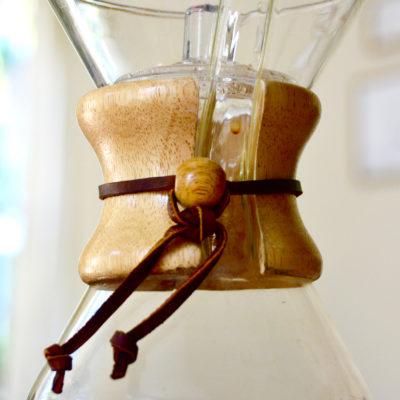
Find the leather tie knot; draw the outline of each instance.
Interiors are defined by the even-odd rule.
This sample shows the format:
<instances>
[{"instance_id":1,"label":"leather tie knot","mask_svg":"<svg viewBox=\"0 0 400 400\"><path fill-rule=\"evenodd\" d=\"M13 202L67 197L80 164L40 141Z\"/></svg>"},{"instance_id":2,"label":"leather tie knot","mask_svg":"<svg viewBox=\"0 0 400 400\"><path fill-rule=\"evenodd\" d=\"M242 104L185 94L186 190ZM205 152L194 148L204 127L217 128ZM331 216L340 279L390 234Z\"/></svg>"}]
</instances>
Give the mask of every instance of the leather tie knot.
<instances>
[{"instance_id":1,"label":"leather tie knot","mask_svg":"<svg viewBox=\"0 0 400 400\"><path fill-rule=\"evenodd\" d=\"M51 369L51 370L56 371L56 376L53 382L53 386L52 390L56 393L61 393L62 391L64 376L66 371L72 370L72 357L63 350L62 346L55 344L45 349L44 354Z\"/></svg>"},{"instance_id":2,"label":"leather tie knot","mask_svg":"<svg viewBox=\"0 0 400 400\"><path fill-rule=\"evenodd\" d=\"M184 210L179 213L179 218L185 221L193 229L188 229L183 236L186 240L197 241L201 242L205 238L215 233L216 227L216 217L214 211L208 208L202 207L191 207Z\"/></svg>"},{"instance_id":3,"label":"leather tie knot","mask_svg":"<svg viewBox=\"0 0 400 400\"><path fill-rule=\"evenodd\" d=\"M113 370L111 376L112 379L119 379L124 377L126 373L128 365L136 361L138 353L138 347L135 339L131 338L130 336L125 333L121 331L116 331L110 341L113 347L114 353L114 365Z\"/></svg>"},{"instance_id":4,"label":"leather tie knot","mask_svg":"<svg viewBox=\"0 0 400 400\"><path fill-rule=\"evenodd\" d=\"M168 211L170 217L178 226L187 226L188 228L182 235L185 239L200 242L207 237L215 233L217 228L217 219L223 212L229 202L229 192L226 190L220 202L215 207L196 206L188 207L181 211L179 211L174 190L171 190L169 194Z\"/></svg>"}]
</instances>

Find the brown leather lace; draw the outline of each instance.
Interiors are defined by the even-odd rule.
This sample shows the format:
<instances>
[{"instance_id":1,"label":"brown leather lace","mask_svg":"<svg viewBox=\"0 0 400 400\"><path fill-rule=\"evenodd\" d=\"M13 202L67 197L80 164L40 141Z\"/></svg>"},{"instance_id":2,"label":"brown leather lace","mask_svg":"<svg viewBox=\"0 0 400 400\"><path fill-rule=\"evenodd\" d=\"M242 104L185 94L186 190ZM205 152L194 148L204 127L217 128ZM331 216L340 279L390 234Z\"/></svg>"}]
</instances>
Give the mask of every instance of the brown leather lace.
<instances>
[{"instance_id":1,"label":"brown leather lace","mask_svg":"<svg viewBox=\"0 0 400 400\"><path fill-rule=\"evenodd\" d=\"M147 192L167 191L173 189L175 184L175 175L168 175L170 176L157 177L123 181L108 183L99 186L99 197L103 200L109 197ZM264 180L230 181L226 181L226 185L231 195L258 194L276 194L281 193L292 194L299 197L302 193L301 183L297 180L293 179L266 179Z\"/></svg>"},{"instance_id":2,"label":"brown leather lace","mask_svg":"<svg viewBox=\"0 0 400 400\"><path fill-rule=\"evenodd\" d=\"M191 276L154 312L137 326L127 333L117 331L111 339L111 343L114 349L114 367L111 377L115 379L121 378L125 375L127 366L136 360L138 348L136 343L162 323L183 304L183 303L203 281L221 256L227 240L227 234L225 228L217 220L229 201L229 195L227 191L221 202L215 208L192 207L179 211L173 189L169 193L168 209L170 217L176 224L169 228L161 239L150 250L142 261L138 264L91 318L78 332L62 345L55 344L45 349L45 356L51 369L56 372L52 388L54 393L62 393L65 371L72 369L72 359L70 355L84 344L107 320L125 301L148 275L163 251L170 242L179 236L188 240L200 242L210 235L215 234L214 248L210 255L205 259Z\"/></svg>"},{"instance_id":3,"label":"brown leather lace","mask_svg":"<svg viewBox=\"0 0 400 400\"><path fill-rule=\"evenodd\" d=\"M168 213L170 217L175 224L167 230L162 238L152 247L144 258L130 273L120 285L101 306L97 311L78 332L63 344L55 344L45 349L44 353L50 367L55 373L52 389L54 393L62 393L65 372L72 369L72 359L70 355L78 349L89 339L93 336L96 332L136 289L148 275L168 244L178 237L182 237L190 241L200 242L209 236L214 235L212 252L197 268L193 274L182 284L177 288L165 302L144 320L128 332L116 331L111 340L114 351L114 365L111 377L117 379L124 377L128 366L136 360L138 352L137 342L151 332L171 316L200 285L215 265L222 254L227 240L227 233L225 227L216 220L221 215L228 203L230 194L287 193L298 196L302 193L300 184L297 180L284 179L238 182L227 182L227 189L221 201L213 208L196 206L179 211L173 188L175 176L162 177L110 183L100 186L100 198L104 199L111 196L169 189Z\"/></svg>"}]
</instances>

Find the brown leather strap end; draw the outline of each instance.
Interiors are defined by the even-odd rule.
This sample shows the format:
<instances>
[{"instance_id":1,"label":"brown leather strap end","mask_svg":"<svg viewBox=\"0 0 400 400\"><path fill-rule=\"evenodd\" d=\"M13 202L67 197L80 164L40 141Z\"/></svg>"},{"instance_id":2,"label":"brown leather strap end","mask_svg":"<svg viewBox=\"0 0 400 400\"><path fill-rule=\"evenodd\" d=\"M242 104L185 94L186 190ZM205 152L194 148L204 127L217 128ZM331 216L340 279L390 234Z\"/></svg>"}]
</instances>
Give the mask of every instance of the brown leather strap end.
<instances>
[{"instance_id":1,"label":"brown leather strap end","mask_svg":"<svg viewBox=\"0 0 400 400\"><path fill-rule=\"evenodd\" d=\"M56 371L54 379L52 388L53 392L58 394L62 392L63 385L64 381L65 372L72 369L72 357L66 353L62 346L55 344L45 349L44 353L48 363L52 371Z\"/></svg>"},{"instance_id":2,"label":"brown leather strap end","mask_svg":"<svg viewBox=\"0 0 400 400\"><path fill-rule=\"evenodd\" d=\"M122 331L116 331L110 341L112 345L114 352L114 365L113 370L111 376L112 379L119 379L124 377L126 373L128 365L133 363L136 361L138 353L138 347L136 341Z\"/></svg>"}]
</instances>

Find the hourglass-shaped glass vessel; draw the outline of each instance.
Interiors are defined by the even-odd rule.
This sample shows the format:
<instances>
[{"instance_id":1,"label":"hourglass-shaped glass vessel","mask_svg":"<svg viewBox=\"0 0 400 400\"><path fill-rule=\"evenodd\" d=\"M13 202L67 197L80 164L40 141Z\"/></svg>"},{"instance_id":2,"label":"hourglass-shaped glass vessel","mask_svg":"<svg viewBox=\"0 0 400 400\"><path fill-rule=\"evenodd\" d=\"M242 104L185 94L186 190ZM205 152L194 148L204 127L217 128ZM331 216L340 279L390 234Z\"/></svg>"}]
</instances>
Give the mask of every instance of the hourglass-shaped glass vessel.
<instances>
[{"instance_id":1,"label":"hourglass-shaped glass vessel","mask_svg":"<svg viewBox=\"0 0 400 400\"><path fill-rule=\"evenodd\" d=\"M182 163L194 156L209 157L223 168L229 181L276 179L295 179L298 157L320 118L320 102L310 87L346 22L360 3L356 0L307 0L221 1L212 5L190 1L139 1L51 0L53 8L99 89L84 96L76 107L79 124L97 154L103 171L105 183L173 175ZM112 354L108 341L116 329L128 329L154 310L169 294L188 278L213 247L212 240L205 240L201 246L183 239L176 240L166 249L138 290L73 357L73 370L66 373L62 394L51 393L53 372L45 366L32 389L29 399L244 399L370 399L362 379L339 339L311 284L321 274L321 256L301 221L293 193L233 195L220 220L228 232L228 241L222 257L201 286L175 314L140 343L140 355L123 380L111 381ZM89 319L172 224L167 212L167 191L127 195L105 198L101 219L79 262L79 274L90 287L59 342L67 340Z\"/></svg>"}]
</instances>

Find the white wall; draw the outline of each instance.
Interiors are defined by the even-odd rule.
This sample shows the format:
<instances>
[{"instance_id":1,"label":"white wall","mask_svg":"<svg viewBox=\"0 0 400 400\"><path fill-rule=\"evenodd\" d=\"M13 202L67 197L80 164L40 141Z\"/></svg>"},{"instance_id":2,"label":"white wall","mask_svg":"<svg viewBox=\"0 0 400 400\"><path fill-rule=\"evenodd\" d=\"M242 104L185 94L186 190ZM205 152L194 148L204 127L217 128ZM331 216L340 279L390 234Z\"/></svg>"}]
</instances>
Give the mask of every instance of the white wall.
<instances>
[{"instance_id":1,"label":"white wall","mask_svg":"<svg viewBox=\"0 0 400 400\"><path fill-rule=\"evenodd\" d=\"M26 84L25 96L31 96L30 103L33 117L30 129L30 139L27 174L26 207L28 231L25 248L15 265L11 317L11 328L10 359L6 370L8 374L5 400L25 399L44 362L43 349L58 338L79 300L85 288L77 274L77 260L84 244L95 226L101 204L95 201L92 207L85 207L88 199L96 198L96 179L92 185L97 173L96 160L78 129L75 120L75 106L81 94L93 88L93 84L83 70L81 63L65 36L46 2L37 8L37 46L34 58L27 73L30 77ZM75 188L74 181L79 181L79 189ZM88 173L92 184L87 183Z\"/></svg>"},{"instance_id":2,"label":"white wall","mask_svg":"<svg viewBox=\"0 0 400 400\"><path fill-rule=\"evenodd\" d=\"M370 181L357 172L355 158L360 147L355 140L353 100L355 96L354 87L386 73L400 72L400 52L383 54L369 46L366 31L369 12L374 10L374 1L367 1L314 87L322 102L322 119L301 160L298 176L303 182L305 193L299 202L303 218L322 253L324 261L323 275L316 285L343 339L365 379L375 399L392 400L400 398L400 382L398 378L400 350L400 321L399 317L400 293L400 261L398 253L400 241L400 171L395 179ZM400 95L396 104L400 105Z\"/></svg>"}]
</instances>

